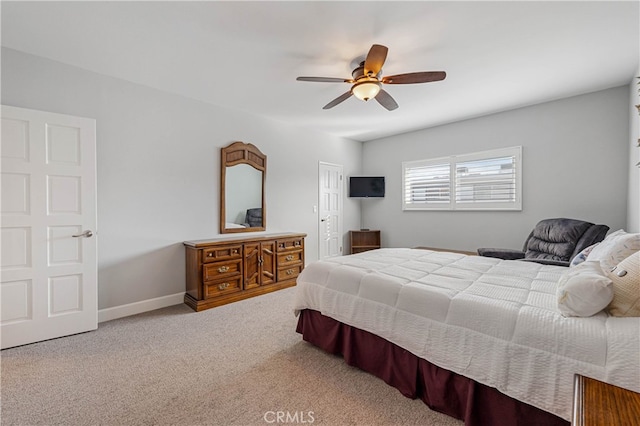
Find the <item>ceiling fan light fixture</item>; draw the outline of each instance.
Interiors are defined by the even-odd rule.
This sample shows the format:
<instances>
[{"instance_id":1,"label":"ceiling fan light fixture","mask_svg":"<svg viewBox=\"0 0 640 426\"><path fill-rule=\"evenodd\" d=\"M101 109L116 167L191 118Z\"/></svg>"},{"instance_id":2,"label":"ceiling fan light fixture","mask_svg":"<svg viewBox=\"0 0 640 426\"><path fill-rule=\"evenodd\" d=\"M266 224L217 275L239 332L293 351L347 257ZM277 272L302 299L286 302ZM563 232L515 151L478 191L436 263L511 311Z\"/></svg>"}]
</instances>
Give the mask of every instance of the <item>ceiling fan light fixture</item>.
<instances>
[{"instance_id":1,"label":"ceiling fan light fixture","mask_svg":"<svg viewBox=\"0 0 640 426\"><path fill-rule=\"evenodd\" d=\"M359 82L354 85L351 90L352 94L359 99L365 101L375 98L381 89L381 84L379 81L371 80L366 80L368 81Z\"/></svg>"},{"instance_id":2,"label":"ceiling fan light fixture","mask_svg":"<svg viewBox=\"0 0 640 426\"><path fill-rule=\"evenodd\" d=\"M382 68L386 60L388 48L382 45L373 44L364 61L352 71L352 78L320 77L297 77L297 81L340 83L346 83L353 84L349 90L336 98L323 107L324 110L330 109L343 102L353 95L364 102L374 98L383 107L390 112L398 108L398 104L388 92L382 89L382 84L392 84L397 85L423 83L445 80L447 72L441 71L426 71L398 74L390 76L382 76Z\"/></svg>"}]
</instances>

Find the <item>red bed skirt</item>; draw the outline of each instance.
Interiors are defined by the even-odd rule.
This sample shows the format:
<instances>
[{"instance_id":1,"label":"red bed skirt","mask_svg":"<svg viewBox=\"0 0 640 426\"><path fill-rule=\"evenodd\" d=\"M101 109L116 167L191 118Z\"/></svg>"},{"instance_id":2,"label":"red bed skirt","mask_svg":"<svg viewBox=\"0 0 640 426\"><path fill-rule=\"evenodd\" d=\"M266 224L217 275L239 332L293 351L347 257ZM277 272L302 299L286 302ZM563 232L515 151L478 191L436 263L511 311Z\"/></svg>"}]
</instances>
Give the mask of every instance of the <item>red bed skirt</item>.
<instances>
[{"instance_id":1,"label":"red bed skirt","mask_svg":"<svg viewBox=\"0 0 640 426\"><path fill-rule=\"evenodd\" d=\"M346 363L368 372L382 379L388 384L396 388L405 396L412 399L419 398L429 407L434 410L464 421L466 426L507 426L514 425L569 426L569 422L557 416L507 396L495 389L436 366L421 358L376 335L339 322L313 310L303 310L300 315L296 331L302 334L304 340L332 354L342 355Z\"/></svg>"}]
</instances>

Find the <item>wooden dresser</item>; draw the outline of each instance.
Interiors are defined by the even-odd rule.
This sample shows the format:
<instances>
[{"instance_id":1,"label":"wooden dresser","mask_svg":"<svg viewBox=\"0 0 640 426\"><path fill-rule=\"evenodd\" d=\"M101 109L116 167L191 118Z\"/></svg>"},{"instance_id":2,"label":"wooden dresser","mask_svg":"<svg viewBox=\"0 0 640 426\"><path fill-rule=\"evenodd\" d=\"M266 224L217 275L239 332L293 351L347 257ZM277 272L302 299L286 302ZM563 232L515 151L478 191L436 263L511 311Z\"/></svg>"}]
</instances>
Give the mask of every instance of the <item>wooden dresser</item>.
<instances>
[{"instance_id":1,"label":"wooden dresser","mask_svg":"<svg viewBox=\"0 0 640 426\"><path fill-rule=\"evenodd\" d=\"M245 236L223 237L207 240L185 241L186 267L186 286L185 303L196 311L200 311L295 285L297 277L304 267L304 239L307 234L293 233L280 233L276 234L262 234L249 237Z\"/></svg>"}]
</instances>

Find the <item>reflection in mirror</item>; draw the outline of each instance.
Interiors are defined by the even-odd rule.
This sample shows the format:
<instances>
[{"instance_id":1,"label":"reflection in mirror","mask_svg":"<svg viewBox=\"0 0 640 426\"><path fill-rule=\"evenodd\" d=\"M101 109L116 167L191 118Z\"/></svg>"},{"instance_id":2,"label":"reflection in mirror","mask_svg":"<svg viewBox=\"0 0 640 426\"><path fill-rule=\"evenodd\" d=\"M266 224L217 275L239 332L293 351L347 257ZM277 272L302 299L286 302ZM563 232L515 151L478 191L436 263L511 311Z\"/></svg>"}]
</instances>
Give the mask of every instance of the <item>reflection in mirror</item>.
<instances>
[{"instance_id":1,"label":"reflection in mirror","mask_svg":"<svg viewBox=\"0 0 640 426\"><path fill-rule=\"evenodd\" d=\"M226 208L226 228L249 227L262 227L262 215L257 210L261 210L262 202L262 172L247 164L239 164L226 168L226 186L225 190Z\"/></svg>"},{"instance_id":2,"label":"reflection in mirror","mask_svg":"<svg viewBox=\"0 0 640 426\"><path fill-rule=\"evenodd\" d=\"M241 142L235 142L221 149L221 181L220 204L220 233L227 233L264 231L266 227L264 187L266 175L266 156L254 145Z\"/></svg>"}]
</instances>

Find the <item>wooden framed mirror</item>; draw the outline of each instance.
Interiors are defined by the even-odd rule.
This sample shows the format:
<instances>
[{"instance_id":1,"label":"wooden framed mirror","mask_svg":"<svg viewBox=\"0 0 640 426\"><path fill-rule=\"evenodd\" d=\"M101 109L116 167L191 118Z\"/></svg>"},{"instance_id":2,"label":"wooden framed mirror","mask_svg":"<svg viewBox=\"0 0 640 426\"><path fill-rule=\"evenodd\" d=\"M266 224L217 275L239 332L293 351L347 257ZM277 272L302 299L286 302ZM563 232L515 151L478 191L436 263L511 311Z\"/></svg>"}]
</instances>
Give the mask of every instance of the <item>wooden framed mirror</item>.
<instances>
[{"instance_id":1,"label":"wooden framed mirror","mask_svg":"<svg viewBox=\"0 0 640 426\"><path fill-rule=\"evenodd\" d=\"M220 234L231 233L264 231L266 227L266 205L265 201L266 157L257 147L249 143L235 142L221 149L221 179L220 202Z\"/></svg>"}]
</instances>

